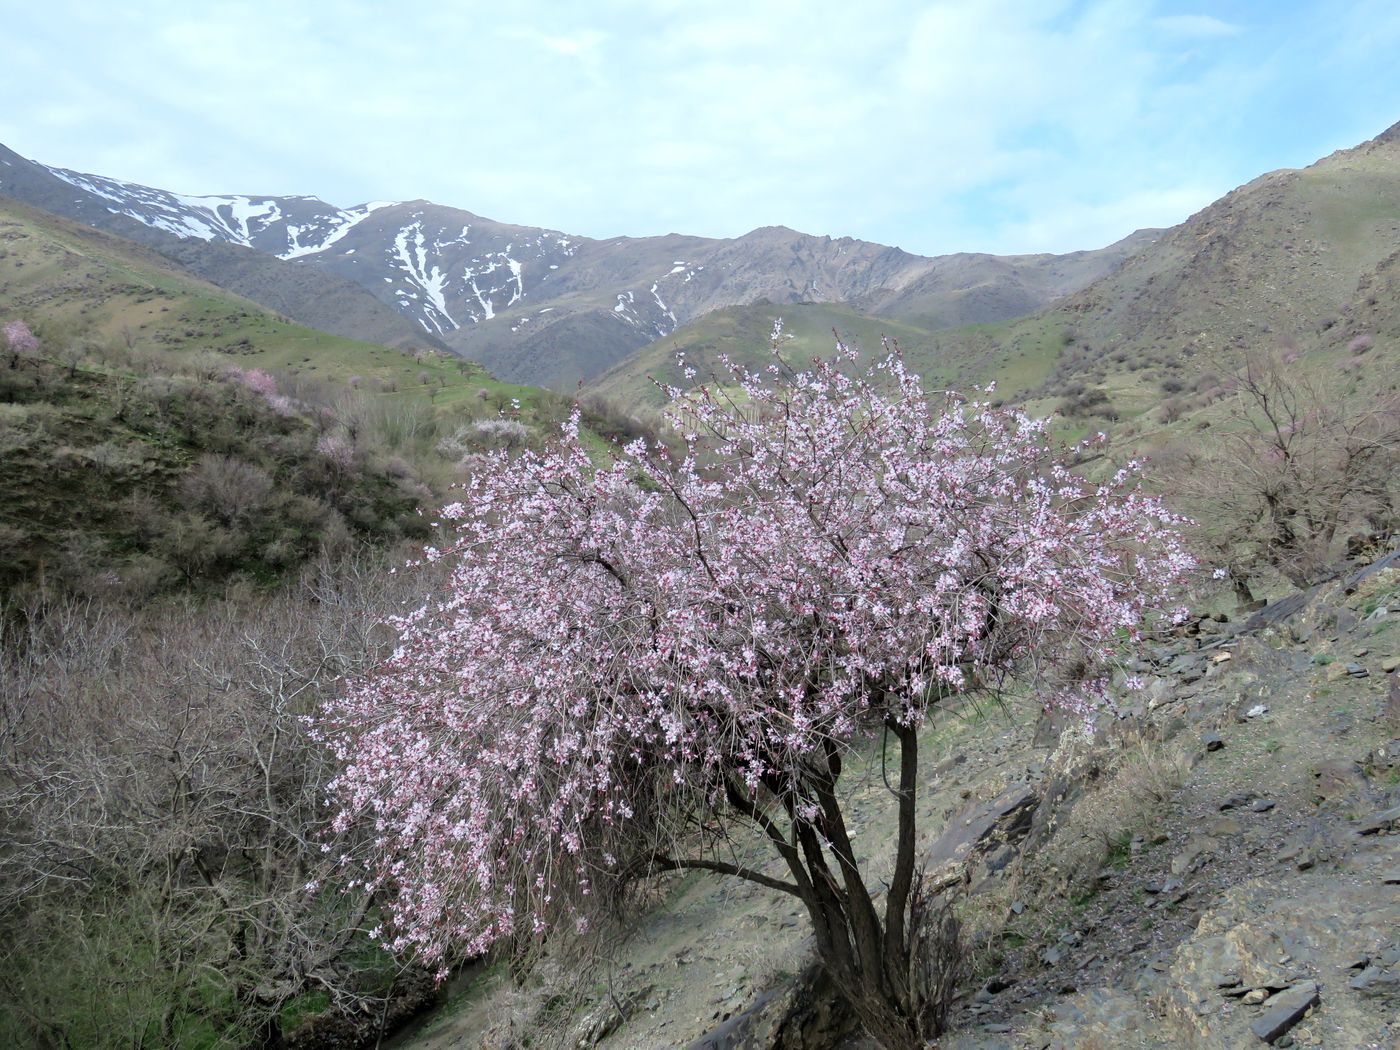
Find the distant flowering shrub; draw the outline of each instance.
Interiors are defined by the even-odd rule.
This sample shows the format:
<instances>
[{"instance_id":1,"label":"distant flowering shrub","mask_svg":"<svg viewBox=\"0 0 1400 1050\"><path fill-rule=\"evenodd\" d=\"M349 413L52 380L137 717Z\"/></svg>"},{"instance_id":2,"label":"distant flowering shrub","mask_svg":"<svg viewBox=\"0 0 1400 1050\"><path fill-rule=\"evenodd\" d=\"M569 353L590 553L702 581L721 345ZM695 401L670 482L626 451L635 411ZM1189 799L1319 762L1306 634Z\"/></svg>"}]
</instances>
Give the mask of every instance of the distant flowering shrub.
<instances>
[{"instance_id":1,"label":"distant flowering shrub","mask_svg":"<svg viewBox=\"0 0 1400 1050\"><path fill-rule=\"evenodd\" d=\"M1350 353L1358 356L1366 353L1373 347L1374 343L1373 337L1368 334L1361 334L1352 339L1349 343L1347 348Z\"/></svg>"},{"instance_id":2,"label":"distant flowering shrub","mask_svg":"<svg viewBox=\"0 0 1400 1050\"><path fill-rule=\"evenodd\" d=\"M326 459L337 466L347 469L354 465L354 445L346 436L339 434L325 434L318 439L317 446L318 452Z\"/></svg>"},{"instance_id":3,"label":"distant flowering shrub","mask_svg":"<svg viewBox=\"0 0 1400 1050\"><path fill-rule=\"evenodd\" d=\"M267 404L273 411L279 415L287 417L295 416L298 411L298 403L293 399L281 394L274 393L266 397Z\"/></svg>"},{"instance_id":4,"label":"distant flowering shrub","mask_svg":"<svg viewBox=\"0 0 1400 1050\"><path fill-rule=\"evenodd\" d=\"M517 448L528 442L530 435L530 430L525 424L517 420L507 419L492 419L477 421L473 426L473 435L479 444L488 447Z\"/></svg>"},{"instance_id":5,"label":"distant flowering shrub","mask_svg":"<svg viewBox=\"0 0 1400 1050\"><path fill-rule=\"evenodd\" d=\"M278 393L278 385L276 379L269 373L260 369L246 369L236 366L231 366L227 372L229 378L258 393L268 397Z\"/></svg>"},{"instance_id":6,"label":"distant flowering shrub","mask_svg":"<svg viewBox=\"0 0 1400 1050\"><path fill-rule=\"evenodd\" d=\"M333 785L342 828L368 821L379 848L356 878L383 895L389 944L444 962L510 937L579 928L631 880L689 867L724 873L799 897L813 923L818 952L859 1016L886 1047L918 1047L941 1030L956 963L938 974L927 946L957 924L945 916L937 930L915 865L918 732L933 711L1030 669L1064 668L1053 703L1088 717L1103 702L1116 648L1137 636L1194 564L1178 537L1179 520L1138 489L1133 464L1100 483L1077 477L1046 439L1044 423L979 401L925 393L897 356L854 378L837 361L794 376L777 363L758 374L731 365L720 383L690 391L664 387L685 446L678 456L638 438L598 467L580 436L577 410L553 448L483 454L458 503L442 509L456 540L427 558L452 562L444 593L393 622L401 638L393 655L324 711L324 726L344 769ZM838 778L854 745L885 736L900 830L884 897L878 905L852 846ZM781 879L748 867L730 849L725 826L750 824L785 863Z\"/></svg>"},{"instance_id":7,"label":"distant flowering shrub","mask_svg":"<svg viewBox=\"0 0 1400 1050\"><path fill-rule=\"evenodd\" d=\"M7 349L11 357L11 367L16 366L20 357L26 357L34 354L38 349L40 342L25 322L18 320L13 320L6 323L3 327L3 333Z\"/></svg>"}]
</instances>

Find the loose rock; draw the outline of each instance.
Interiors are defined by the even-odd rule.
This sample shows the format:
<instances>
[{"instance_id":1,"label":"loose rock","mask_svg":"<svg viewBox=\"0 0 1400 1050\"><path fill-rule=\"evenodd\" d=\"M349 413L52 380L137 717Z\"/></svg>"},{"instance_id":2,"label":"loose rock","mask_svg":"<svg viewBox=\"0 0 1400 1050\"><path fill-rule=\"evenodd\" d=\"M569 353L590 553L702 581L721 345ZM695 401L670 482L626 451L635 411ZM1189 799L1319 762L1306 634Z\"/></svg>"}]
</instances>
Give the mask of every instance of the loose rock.
<instances>
[{"instance_id":1,"label":"loose rock","mask_svg":"<svg viewBox=\"0 0 1400 1050\"><path fill-rule=\"evenodd\" d=\"M1348 982L1348 987L1369 998L1383 998L1388 999L1400 995L1400 974L1371 965Z\"/></svg>"},{"instance_id":2,"label":"loose rock","mask_svg":"<svg viewBox=\"0 0 1400 1050\"><path fill-rule=\"evenodd\" d=\"M1264 1042L1272 1043L1286 1033L1304 1017L1309 1010L1318 1005L1320 998L1316 982L1306 981L1278 993L1264 1002L1264 1012L1251 1024L1251 1031Z\"/></svg>"},{"instance_id":3,"label":"loose rock","mask_svg":"<svg viewBox=\"0 0 1400 1050\"><path fill-rule=\"evenodd\" d=\"M1356 828L1357 834L1364 836L1375 834L1394 828L1400 821L1400 805L1372 815L1361 822Z\"/></svg>"}]
</instances>

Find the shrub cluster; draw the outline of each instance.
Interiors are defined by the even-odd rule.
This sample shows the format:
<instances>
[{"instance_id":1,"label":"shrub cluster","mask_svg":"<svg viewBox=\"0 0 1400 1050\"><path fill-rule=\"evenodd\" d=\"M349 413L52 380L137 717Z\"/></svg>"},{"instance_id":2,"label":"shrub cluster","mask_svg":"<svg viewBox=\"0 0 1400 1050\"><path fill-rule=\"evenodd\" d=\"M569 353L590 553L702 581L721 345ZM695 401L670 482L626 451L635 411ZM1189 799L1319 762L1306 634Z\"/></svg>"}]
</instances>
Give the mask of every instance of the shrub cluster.
<instances>
[{"instance_id":1,"label":"shrub cluster","mask_svg":"<svg viewBox=\"0 0 1400 1050\"><path fill-rule=\"evenodd\" d=\"M1057 405L1056 412L1061 415L1078 419L1100 418L1115 419L1117 414L1105 390L1098 387L1086 387L1081 383L1072 385L1072 391Z\"/></svg>"},{"instance_id":2,"label":"shrub cluster","mask_svg":"<svg viewBox=\"0 0 1400 1050\"><path fill-rule=\"evenodd\" d=\"M19 357L0 374L0 446L8 462L0 483L0 592L40 583L79 593L118 591L149 596L177 586L213 584L234 574L266 579L326 548L342 548L353 538L386 540L426 534L418 509L427 493L401 460L393 460L376 441L373 427L354 435L333 413L278 390L278 380L264 371L229 370L215 357L124 353L107 348L103 364L81 367L45 353Z\"/></svg>"}]
</instances>

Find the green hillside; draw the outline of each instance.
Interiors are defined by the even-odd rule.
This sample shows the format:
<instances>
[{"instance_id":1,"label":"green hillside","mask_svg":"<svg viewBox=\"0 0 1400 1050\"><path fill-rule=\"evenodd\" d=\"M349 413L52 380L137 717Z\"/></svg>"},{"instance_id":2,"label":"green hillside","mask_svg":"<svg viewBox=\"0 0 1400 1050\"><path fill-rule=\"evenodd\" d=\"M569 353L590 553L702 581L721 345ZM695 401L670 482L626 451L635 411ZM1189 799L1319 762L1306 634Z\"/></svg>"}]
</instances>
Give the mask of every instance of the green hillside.
<instances>
[{"instance_id":1,"label":"green hillside","mask_svg":"<svg viewBox=\"0 0 1400 1050\"><path fill-rule=\"evenodd\" d=\"M301 371L341 380L351 375L405 383L424 370L460 375L459 362L444 355L413 358L395 350L306 328L179 269L153 250L0 197L0 310L7 316L24 316L49 342L80 339L132 349L199 350L225 355L246 366Z\"/></svg>"},{"instance_id":2,"label":"green hillside","mask_svg":"<svg viewBox=\"0 0 1400 1050\"><path fill-rule=\"evenodd\" d=\"M686 386L678 358L679 354L703 376L717 369L720 354L757 368L767 361L775 321L783 321L781 345L784 358L799 368L817 357L831 356L837 334L868 361L883 353L882 339L893 340L910 360L916 362L929 380L955 372L951 363L939 359L939 338L929 331L900 322L868 316L850 308L828 303L771 304L760 303L717 310L640 349L587 387L589 391L624 405L661 405L665 399L652 380Z\"/></svg>"},{"instance_id":3,"label":"green hillside","mask_svg":"<svg viewBox=\"0 0 1400 1050\"><path fill-rule=\"evenodd\" d=\"M0 323L22 322L38 337L35 352L7 354L0 369L0 591L38 581L84 592L114 589L136 595L220 581L232 574L268 580L327 546L364 539L382 542L424 534L419 508L461 473L457 462L478 449L539 440L566 416L569 402L557 394L493 380L479 366L445 354L403 352L302 327L191 276L147 248L0 199Z\"/></svg>"}]
</instances>

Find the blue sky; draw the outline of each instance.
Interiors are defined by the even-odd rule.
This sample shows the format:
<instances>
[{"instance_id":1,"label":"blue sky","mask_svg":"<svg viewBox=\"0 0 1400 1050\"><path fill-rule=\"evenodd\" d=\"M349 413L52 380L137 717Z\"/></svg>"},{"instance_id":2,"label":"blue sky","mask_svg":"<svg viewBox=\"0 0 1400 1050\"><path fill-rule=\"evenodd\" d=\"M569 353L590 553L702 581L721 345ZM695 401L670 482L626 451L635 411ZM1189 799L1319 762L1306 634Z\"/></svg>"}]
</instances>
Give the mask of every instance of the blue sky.
<instances>
[{"instance_id":1,"label":"blue sky","mask_svg":"<svg viewBox=\"0 0 1400 1050\"><path fill-rule=\"evenodd\" d=\"M9 6L0 72L0 141L32 159L190 193L314 194L337 204L423 197L497 219L599 237L677 232L727 237L770 223L879 241L920 253L1062 251L1101 246L1142 226L1174 224L1233 187L1270 169L1299 166L1400 123L1400 5L1388 0L1181 3L1144 0L982 2L613 0L493 3L139 2L119 4L47 0Z\"/></svg>"}]
</instances>

